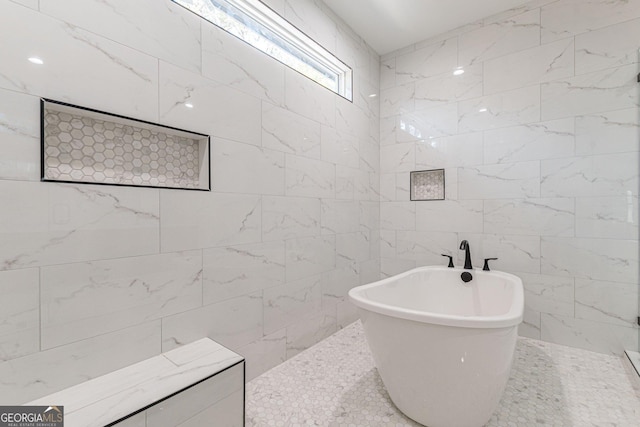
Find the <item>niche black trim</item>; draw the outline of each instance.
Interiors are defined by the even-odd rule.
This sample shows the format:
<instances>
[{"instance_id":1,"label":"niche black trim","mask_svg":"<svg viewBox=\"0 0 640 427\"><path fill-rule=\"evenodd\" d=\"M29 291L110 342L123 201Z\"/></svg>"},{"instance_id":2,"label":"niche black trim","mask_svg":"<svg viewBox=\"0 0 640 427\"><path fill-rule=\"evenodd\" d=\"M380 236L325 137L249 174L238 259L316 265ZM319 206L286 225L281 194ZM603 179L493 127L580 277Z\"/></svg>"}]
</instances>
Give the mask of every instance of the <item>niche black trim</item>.
<instances>
[{"instance_id":1,"label":"niche black trim","mask_svg":"<svg viewBox=\"0 0 640 427\"><path fill-rule=\"evenodd\" d=\"M40 98L40 137L41 141L40 146L40 178L41 182L53 182L75 184L101 185L127 187L146 188L197 191L211 191L211 136L206 134L175 127L108 112L104 111L46 98ZM208 188L190 188L161 186L98 182L61 180L48 178L45 177L45 103L50 103L85 111L109 116L175 131L188 133L200 137L206 138L207 150L208 154L206 159L207 163L207 175L206 180Z\"/></svg>"}]
</instances>

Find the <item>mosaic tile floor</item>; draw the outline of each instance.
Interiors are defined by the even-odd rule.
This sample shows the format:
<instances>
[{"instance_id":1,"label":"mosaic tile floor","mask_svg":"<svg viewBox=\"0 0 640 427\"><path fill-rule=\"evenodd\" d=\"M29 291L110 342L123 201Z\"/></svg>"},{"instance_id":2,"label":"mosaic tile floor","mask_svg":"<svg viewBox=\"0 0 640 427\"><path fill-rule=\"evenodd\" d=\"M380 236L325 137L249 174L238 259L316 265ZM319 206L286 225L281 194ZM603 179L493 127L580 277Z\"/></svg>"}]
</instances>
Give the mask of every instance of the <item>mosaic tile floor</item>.
<instances>
[{"instance_id":1,"label":"mosaic tile floor","mask_svg":"<svg viewBox=\"0 0 640 427\"><path fill-rule=\"evenodd\" d=\"M311 348L248 383L246 393L246 426L392 426L420 426L401 414L390 401L372 360L360 322L356 322ZM487 425L517 427L542 426L605 426L640 427L640 399L634 391L619 358L530 339L522 338L518 342L511 376L498 409Z\"/></svg>"}]
</instances>

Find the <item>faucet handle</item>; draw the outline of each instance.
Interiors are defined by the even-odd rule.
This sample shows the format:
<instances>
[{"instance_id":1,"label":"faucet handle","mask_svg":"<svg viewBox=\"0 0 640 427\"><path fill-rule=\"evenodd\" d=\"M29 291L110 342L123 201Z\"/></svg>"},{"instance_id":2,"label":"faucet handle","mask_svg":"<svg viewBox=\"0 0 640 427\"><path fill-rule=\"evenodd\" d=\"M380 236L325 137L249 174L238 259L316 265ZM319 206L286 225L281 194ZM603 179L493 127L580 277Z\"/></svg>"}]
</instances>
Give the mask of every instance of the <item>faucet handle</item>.
<instances>
[{"instance_id":1,"label":"faucet handle","mask_svg":"<svg viewBox=\"0 0 640 427\"><path fill-rule=\"evenodd\" d=\"M483 260L485 261L484 262L483 271L490 271L489 264L488 266L488 261L492 260L496 260L499 258L487 258Z\"/></svg>"},{"instance_id":2,"label":"faucet handle","mask_svg":"<svg viewBox=\"0 0 640 427\"><path fill-rule=\"evenodd\" d=\"M452 260L452 256L445 254L441 254L442 256L450 258L449 259L448 268L454 268L454 265Z\"/></svg>"}]
</instances>

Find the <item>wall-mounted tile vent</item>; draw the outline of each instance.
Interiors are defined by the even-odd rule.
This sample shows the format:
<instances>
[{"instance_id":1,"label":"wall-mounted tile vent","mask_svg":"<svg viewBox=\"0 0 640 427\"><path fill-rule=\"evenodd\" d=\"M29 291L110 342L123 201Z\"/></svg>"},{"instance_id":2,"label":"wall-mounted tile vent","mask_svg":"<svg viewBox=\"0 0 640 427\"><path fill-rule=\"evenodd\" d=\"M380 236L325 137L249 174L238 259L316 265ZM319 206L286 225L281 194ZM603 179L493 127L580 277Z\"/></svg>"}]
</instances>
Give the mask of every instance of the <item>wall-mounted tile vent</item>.
<instances>
[{"instance_id":1,"label":"wall-mounted tile vent","mask_svg":"<svg viewBox=\"0 0 640 427\"><path fill-rule=\"evenodd\" d=\"M410 201L445 200L445 180L444 169L435 169L437 170L413 171L410 174Z\"/></svg>"},{"instance_id":2,"label":"wall-mounted tile vent","mask_svg":"<svg viewBox=\"0 0 640 427\"><path fill-rule=\"evenodd\" d=\"M42 148L41 177L43 181L51 181L199 190L210 190L209 136L46 99L41 100L41 134Z\"/></svg>"}]
</instances>

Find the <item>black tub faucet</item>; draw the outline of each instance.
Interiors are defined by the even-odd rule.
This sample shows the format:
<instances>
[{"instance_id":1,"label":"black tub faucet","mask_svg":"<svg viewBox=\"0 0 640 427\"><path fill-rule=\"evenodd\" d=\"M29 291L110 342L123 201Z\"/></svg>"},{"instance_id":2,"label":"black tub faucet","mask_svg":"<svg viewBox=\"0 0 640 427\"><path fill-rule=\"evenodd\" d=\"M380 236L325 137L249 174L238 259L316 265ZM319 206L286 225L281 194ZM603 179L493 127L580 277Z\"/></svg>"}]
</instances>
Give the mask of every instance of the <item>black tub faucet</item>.
<instances>
[{"instance_id":1,"label":"black tub faucet","mask_svg":"<svg viewBox=\"0 0 640 427\"><path fill-rule=\"evenodd\" d=\"M464 269L473 269L471 261L470 251L470 247L468 241L463 239L460 245L460 250L465 250L465 258Z\"/></svg>"}]
</instances>

